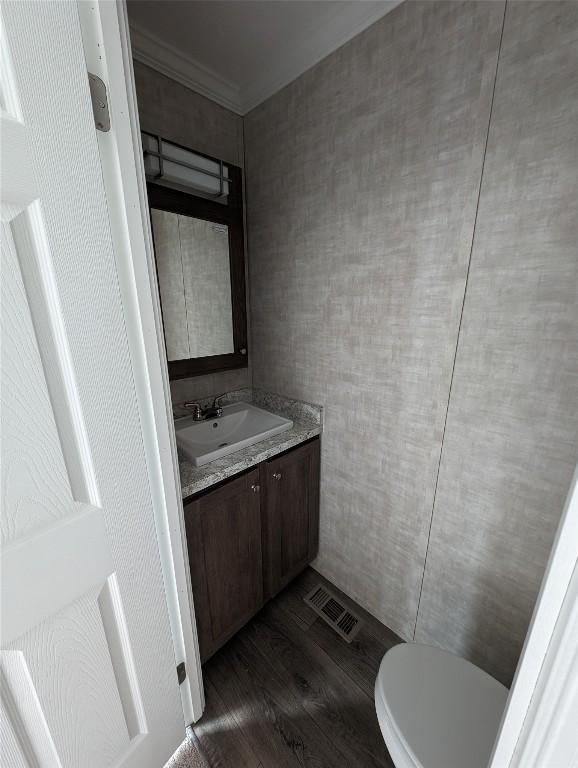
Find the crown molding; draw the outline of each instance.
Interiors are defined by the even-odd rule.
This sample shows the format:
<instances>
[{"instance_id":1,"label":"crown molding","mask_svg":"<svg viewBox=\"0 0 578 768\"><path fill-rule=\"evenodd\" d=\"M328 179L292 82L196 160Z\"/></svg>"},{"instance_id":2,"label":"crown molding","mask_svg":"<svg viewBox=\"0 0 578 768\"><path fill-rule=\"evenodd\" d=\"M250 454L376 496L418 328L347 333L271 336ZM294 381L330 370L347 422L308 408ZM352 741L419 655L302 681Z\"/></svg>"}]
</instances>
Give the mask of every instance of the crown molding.
<instances>
[{"instance_id":1,"label":"crown molding","mask_svg":"<svg viewBox=\"0 0 578 768\"><path fill-rule=\"evenodd\" d=\"M222 77L193 58L188 56L140 26L130 23L130 31L132 54L134 59L150 67L239 115L243 115L240 90L238 86Z\"/></svg>"},{"instance_id":2,"label":"crown molding","mask_svg":"<svg viewBox=\"0 0 578 768\"><path fill-rule=\"evenodd\" d=\"M301 37L298 46L292 46L278 52L277 60L264 70L254 82L243 85L233 83L186 54L167 43L139 25L130 24L131 44L134 59L154 69L239 115L246 114L400 4L401 0L377 0L373 2L349 3L339 8L331 15L320 20L319 24Z\"/></svg>"}]
</instances>

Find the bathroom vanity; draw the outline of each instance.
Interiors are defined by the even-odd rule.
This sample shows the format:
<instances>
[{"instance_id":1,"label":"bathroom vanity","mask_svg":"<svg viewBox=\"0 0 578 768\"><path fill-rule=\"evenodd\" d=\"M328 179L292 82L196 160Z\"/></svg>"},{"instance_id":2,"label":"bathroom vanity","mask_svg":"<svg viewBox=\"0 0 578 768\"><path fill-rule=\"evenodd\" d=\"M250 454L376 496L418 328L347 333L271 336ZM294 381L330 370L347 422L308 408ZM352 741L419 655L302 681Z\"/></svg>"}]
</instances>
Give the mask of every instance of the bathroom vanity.
<instances>
[{"instance_id":1,"label":"bathroom vanity","mask_svg":"<svg viewBox=\"0 0 578 768\"><path fill-rule=\"evenodd\" d=\"M290 581L314 559L318 551L319 530L320 409L303 414L303 408L315 409L307 404L288 405L288 400L265 401L270 410L291 417L293 425L291 429L202 466L196 466L183 455L179 456L188 553L201 657L203 663ZM255 393L251 395L262 407L264 398Z\"/></svg>"}]
</instances>

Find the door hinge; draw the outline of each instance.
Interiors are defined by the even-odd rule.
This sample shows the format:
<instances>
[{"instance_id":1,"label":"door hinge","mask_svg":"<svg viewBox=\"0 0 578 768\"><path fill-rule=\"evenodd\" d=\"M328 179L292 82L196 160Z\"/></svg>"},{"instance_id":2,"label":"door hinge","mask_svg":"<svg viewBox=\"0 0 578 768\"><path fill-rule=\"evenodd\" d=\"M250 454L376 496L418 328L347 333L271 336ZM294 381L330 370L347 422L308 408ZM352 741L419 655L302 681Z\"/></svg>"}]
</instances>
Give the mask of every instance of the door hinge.
<instances>
[{"instance_id":1,"label":"door hinge","mask_svg":"<svg viewBox=\"0 0 578 768\"><path fill-rule=\"evenodd\" d=\"M183 683L187 676L185 662L182 662L178 664L177 669L177 674L179 685Z\"/></svg>"},{"instance_id":2,"label":"door hinge","mask_svg":"<svg viewBox=\"0 0 578 768\"><path fill-rule=\"evenodd\" d=\"M110 117L107 96L106 86L102 79L95 75L89 72L88 75L91 98L96 129L107 133L110 129Z\"/></svg>"}]
</instances>

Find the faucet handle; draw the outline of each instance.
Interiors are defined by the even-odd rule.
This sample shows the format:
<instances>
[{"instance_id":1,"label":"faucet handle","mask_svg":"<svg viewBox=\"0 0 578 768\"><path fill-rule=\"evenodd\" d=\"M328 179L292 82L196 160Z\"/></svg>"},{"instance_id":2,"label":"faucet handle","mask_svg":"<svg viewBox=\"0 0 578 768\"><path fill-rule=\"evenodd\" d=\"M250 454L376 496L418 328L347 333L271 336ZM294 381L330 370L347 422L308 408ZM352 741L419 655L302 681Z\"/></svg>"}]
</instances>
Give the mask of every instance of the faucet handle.
<instances>
[{"instance_id":1,"label":"faucet handle","mask_svg":"<svg viewBox=\"0 0 578 768\"><path fill-rule=\"evenodd\" d=\"M195 420L202 420L202 409L198 402L191 401L189 402L184 402L183 407L188 409L188 408L192 409L192 418Z\"/></svg>"},{"instance_id":2,"label":"faucet handle","mask_svg":"<svg viewBox=\"0 0 578 768\"><path fill-rule=\"evenodd\" d=\"M223 393L214 397L212 408L217 409L221 407L219 402L221 398L225 397L227 393Z\"/></svg>"},{"instance_id":3,"label":"faucet handle","mask_svg":"<svg viewBox=\"0 0 578 768\"><path fill-rule=\"evenodd\" d=\"M216 396L213 401L213 405L212 407L214 411L215 411L217 416L222 416L223 410L221 405L219 401L224 397L225 397L227 393L223 393L221 394Z\"/></svg>"}]
</instances>

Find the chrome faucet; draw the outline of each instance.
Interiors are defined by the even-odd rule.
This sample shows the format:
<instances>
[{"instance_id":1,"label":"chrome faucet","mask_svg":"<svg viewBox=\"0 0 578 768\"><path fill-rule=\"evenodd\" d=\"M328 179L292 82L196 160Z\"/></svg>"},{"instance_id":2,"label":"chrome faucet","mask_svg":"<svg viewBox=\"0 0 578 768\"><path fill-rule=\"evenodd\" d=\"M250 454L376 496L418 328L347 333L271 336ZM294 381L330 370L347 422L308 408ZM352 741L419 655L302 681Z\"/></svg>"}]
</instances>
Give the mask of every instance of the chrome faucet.
<instances>
[{"instance_id":1,"label":"chrome faucet","mask_svg":"<svg viewBox=\"0 0 578 768\"><path fill-rule=\"evenodd\" d=\"M214 398L212 406L205 409L202 409L198 402L183 402L183 408L192 408L192 417L194 421L202 421L207 419L218 418L222 416L223 410L219 402L220 400L226 393L219 395Z\"/></svg>"},{"instance_id":2,"label":"chrome faucet","mask_svg":"<svg viewBox=\"0 0 578 768\"><path fill-rule=\"evenodd\" d=\"M199 403L195 402L183 402L183 408L192 409L192 417L194 421L200 421L204 420L203 411Z\"/></svg>"},{"instance_id":3,"label":"chrome faucet","mask_svg":"<svg viewBox=\"0 0 578 768\"><path fill-rule=\"evenodd\" d=\"M222 416L223 410L219 402L220 400L227 393L223 393L223 394L216 396L213 401L212 407L205 409L204 414L204 418L217 418Z\"/></svg>"}]
</instances>

